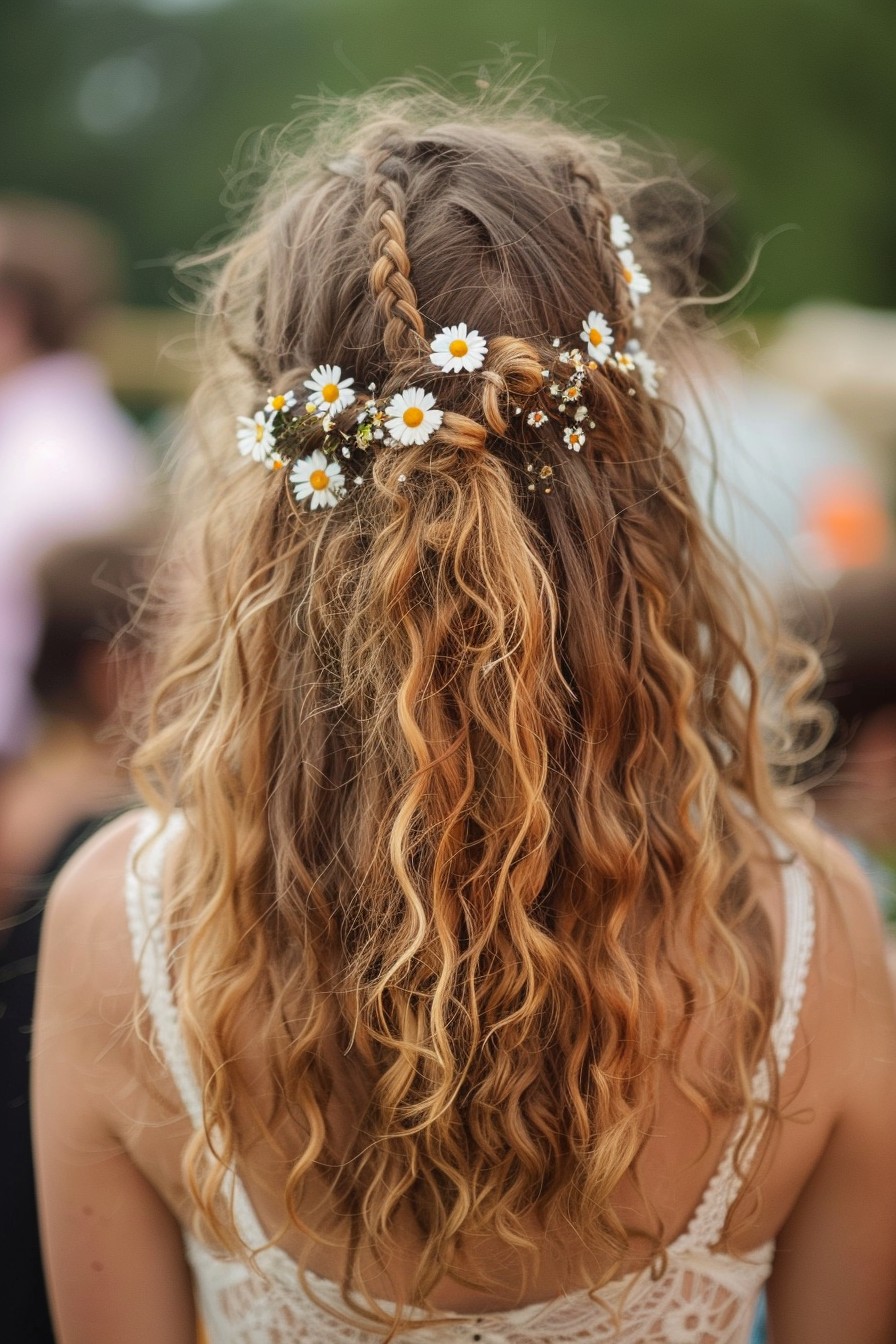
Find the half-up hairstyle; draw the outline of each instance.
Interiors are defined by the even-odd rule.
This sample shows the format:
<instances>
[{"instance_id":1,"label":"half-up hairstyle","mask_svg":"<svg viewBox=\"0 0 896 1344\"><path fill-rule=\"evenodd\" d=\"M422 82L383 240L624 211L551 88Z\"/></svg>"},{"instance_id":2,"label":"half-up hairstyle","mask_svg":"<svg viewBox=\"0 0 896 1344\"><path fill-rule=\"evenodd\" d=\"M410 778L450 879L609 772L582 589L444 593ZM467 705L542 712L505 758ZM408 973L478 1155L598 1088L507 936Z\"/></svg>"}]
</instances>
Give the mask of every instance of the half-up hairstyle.
<instances>
[{"instance_id":1,"label":"half-up hairstyle","mask_svg":"<svg viewBox=\"0 0 896 1344\"><path fill-rule=\"evenodd\" d=\"M314 1238L338 1231L349 1247L344 1289L365 1296L356 1269L362 1252L387 1267L397 1228L413 1226L421 1247L409 1302L419 1306L460 1254L484 1234L530 1254L534 1228L572 1228L614 1271L630 1239L609 1201L650 1131L663 1060L706 1116L755 1111L749 1081L769 1050L776 982L768 923L746 877L757 821L788 829L769 774L814 721L800 698L815 674L809 660L792 654L774 720L764 717L762 685L778 691L750 594L694 504L685 468L681 415L610 365L589 370L583 393L590 423L584 450L571 453L555 415L533 427L559 339L572 347L590 308L606 314L620 344L636 336L679 389L694 358L693 218L662 210L660 186L640 183L613 144L499 103L464 108L443 97L394 89L336 107L301 149L279 134L269 184L234 243L212 259L208 375L198 393L178 493L188 513L167 607L150 732L136 759L143 796L163 813L182 807L190 828L170 913L179 930L178 996L204 1091L206 1129L188 1148L187 1173L207 1235L241 1251L208 1137L228 1163L291 1116L304 1138L289 1158L285 1215ZM254 470L234 451L232 420L327 361L388 395L414 383L433 390L445 419L425 444L379 444L363 483L317 513L296 506L281 473ZM248 1009L258 1018L276 1105L236 1133L240 1026ZM686 1084L677 1064L697 1003L725 1000L730 1062ZM489 339L481 370L443 374L427 357L433 334L462 320ZM635 309L609 234L614 212L629 219L653 290ZM325 1190L332 1226L306 1217L308 1181ZM347 1140L332 1125L337 1102L357 1119ZM549 467L550 491L528 488Z\"/></svg>"}]
</instances>

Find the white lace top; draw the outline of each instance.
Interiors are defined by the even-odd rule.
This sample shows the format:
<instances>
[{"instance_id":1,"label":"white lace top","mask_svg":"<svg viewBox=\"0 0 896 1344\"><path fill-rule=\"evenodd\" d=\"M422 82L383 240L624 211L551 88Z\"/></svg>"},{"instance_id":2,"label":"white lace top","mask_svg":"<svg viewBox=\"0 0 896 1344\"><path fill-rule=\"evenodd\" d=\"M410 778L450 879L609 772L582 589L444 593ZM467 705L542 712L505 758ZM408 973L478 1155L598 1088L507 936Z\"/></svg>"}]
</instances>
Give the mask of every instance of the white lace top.
<instances>
[{"instance_id":1,"label":"white lace top","mask_svg":"<svg viewBox=\"0 0 896 1344\"><path fill-rule=\"evenodd\" d=\"M771 1270L775 1243L769 1242L745 1258L713 1251L740 1186L733 1158L747 1122L740 1121L686 1230L668 1248L664 1273L655 1279L645 1272L629 1274L602 1287L597 1302L584 1290L525 1307L470 1316L442 1312L440 1324L416 1329L407 1337L417 1344L575 1344L610 1341L614 1344L746 1344L761 1288ZM376 1333L336 1320L302 1290L293 1259L277 1246L259 1251L256 1269L211 1251L185 1229L185 1250L194 1275L199 1309L210 1344L370 1344ZM201 1099L180 1028L172 986L162 911L161 875L166 848L183 827L177 815L155 839L156 818L148 813L138 828L125 882L128 919L141 986L170 1073L194 1126L202 1126ZM779 1070L784 1071L796 1031L814 939L814 905L808 872L801 858L783 865L786 928L778 1010L771 1036ZM268 1242L241 1180L231 1172L235 1217L243 1240L254 1248ZM306 1271L309 1287L323 1301L345 1312L337 1284ZM768 1070L761 1065L754 1079L754 1094L759 1101L769 1096ZM758 1135L747 1146L742 1165L745 1169L758 1144Z\"/></svg>"}]
</instances>

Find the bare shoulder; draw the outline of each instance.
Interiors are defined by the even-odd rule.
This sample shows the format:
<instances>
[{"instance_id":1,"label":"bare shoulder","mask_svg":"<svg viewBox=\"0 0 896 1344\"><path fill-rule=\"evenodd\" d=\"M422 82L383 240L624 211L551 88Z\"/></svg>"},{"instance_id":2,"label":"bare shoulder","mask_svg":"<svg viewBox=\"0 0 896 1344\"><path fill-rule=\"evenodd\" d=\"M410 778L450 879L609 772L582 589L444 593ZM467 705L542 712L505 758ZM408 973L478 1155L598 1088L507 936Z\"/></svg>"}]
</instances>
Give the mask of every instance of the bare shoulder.
<instances>
[{"instance_id":1,"label":"bare shoulder","mask_svg":"<svg viewBox=\"0 0 896 1344\"><path fill-rule=\"evenodd\" d=\"M896 1017L892 987L887 970L885 932L871 881L853 854L840 841L806 820L797 822L798 839L802 839L812 875L816 922L816 934L803 1014L804 1037L828 1081L838 1091L837 1108L850 1109L863 1090L875 1086L885 1087L896 1071Z\"/></svg>"},{"instance_id":2,"label":"bare shoulder","mask_svg":"<svg viewBox=\"0 0 896 1344\"><path fill-rule=\"evenodd\" d=\"M785 1118L796 1122L782 1129L781 1151L796 1153L789 1170L799 1176L795 1196L778 1237L774 1271L769 1287L770 1319L775 1337L801 1344L824 1338L848 1344L881 1344L892 1339L896 1313L896 1285L892 1272L896 1247L896 1144L896 1013L886 965L883 927L871 884L862 867L840 842L802 821L795 835L811 865L817 916L817 933L793 1063L783 1094Z\"/></svg>"},{"instance_id":3,"label":"bare shoulder","mask_svg":"<svg viewBox=\"0 0 896 1344\"><path fill-rule=\"evenodd\" d=\"M129 855L143 811L130 812L105 825L84 844L65 865L51 888L42 928L36 1010L36 1033L41 1042L64 1040L66 1049L86 1062L109 1056L110 1048L125 1037L133 1018L139 980L132 952L124 893Z\"/></svg>"},{"instance_id":4,"label":"bare shoulder","mask_svg":"<svg viewBox=\"0 0 896 1344\"><path fill-rule=\"evenodd\" d=\"M870 878L855 856L842 841L805 819L799 819L795 828L805 843L805 852L812 874L817 927L816 943L819 955L827 969L839 971L846 983L855 983L867 965L883 965L885 937L882 919Z\"/></svg>"},{"instance_id":5,"label":"bare shoulder","mask_svg":"<svg viewBox=\"0 0 896 1344\"><path fill-rule=\"evenodd\" d=\"M32 1070L32 1111L38 1193L45 1260L61 1339L89 1343L196 1339L192 1295L179 1226L150 1147L139 1142L146 1135L150 1144L168 1118L144 1083L141 1034L134 1030L139 987L128 927L125 886L130 852L141 816L133 812L104 827L76 853L57 878L49 899L40 952ZM178 1130L170 1140L178 1152L183 1138Z\"/></svg>"},{"instance_id":6,"label":"bare shoulder","mask_svg":"<svg viewBox=\"0 0 896 1344\"><path fill-rule=\"evenodd\" d=\"M141 821L146 815L144 810L138 809L127 812L102 826L78 849L61 870L53 885L47 906L55 918L63 920L71 916L72 908L83 910L96 901L102 908L105 904L103 894L114 887L121 894L128 857Z\"/></svg>"}]
</instances>

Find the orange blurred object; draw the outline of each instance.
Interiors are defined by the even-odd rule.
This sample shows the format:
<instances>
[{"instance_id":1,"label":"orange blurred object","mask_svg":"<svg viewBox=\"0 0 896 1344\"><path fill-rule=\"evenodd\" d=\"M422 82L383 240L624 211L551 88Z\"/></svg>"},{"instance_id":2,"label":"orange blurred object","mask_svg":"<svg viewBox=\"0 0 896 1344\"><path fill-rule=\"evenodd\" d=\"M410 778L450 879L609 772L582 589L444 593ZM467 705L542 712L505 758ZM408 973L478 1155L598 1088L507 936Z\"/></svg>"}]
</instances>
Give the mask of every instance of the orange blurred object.
<instances>
[{"instance_id":1,"label":"orange blurred object","mask_svg":"<svg viewBox=\"0 0 896 1344\"><path fill-rule=\"evenodd\" d=\"M813 482L805 505L804 528L809 535L818 541L832 564L842 570L871 566L883 560L890 545L890 524L880 494L863 472L840 469L822 473Z\"/></svg>"}]
</instances>

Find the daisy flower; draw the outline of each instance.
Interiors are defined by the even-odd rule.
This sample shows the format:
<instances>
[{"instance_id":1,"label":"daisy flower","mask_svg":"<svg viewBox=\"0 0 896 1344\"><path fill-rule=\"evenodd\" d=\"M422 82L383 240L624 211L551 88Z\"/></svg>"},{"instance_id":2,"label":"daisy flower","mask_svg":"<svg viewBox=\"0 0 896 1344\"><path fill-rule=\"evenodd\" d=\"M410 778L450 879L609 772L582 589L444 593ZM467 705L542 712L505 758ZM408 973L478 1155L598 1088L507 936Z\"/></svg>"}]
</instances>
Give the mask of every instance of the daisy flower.
<instances>
[{"instance_id":1,"label":"daisy flower","mask_svg":"<svg viewBox=\"0 0 896 1344\"><path fill-rule=\"evenodd\" d=\"M633 356L645 390L650 397L655 398L659 392L659 365L643 351Z\"/></svg>"},{"instance_id":2,"label":"daisy flower","mask_svg":"<svg viewBox=\"0 0 896 1344\"><path fill-rule=\"evenodd\" d=\"M437 409L433 395L418 387L411 387L393 396L386 408L387 421L386 428L393 439L403 446L418 445L426 442L442 423L443 412Z\"/></svg>"},{"instance_id":3,"label":"daisy flower","mask_svg":"<svg viewBox=\"0 0 896 1344\"><path fill-rule=\"evenodd\" d=\"M644 274L640 265L635 262L633 252L627 248L620 251L619 255L623 277L628 287L633 302L637 303L639 295L648 293L651 289L651 280Z\"/></svg>"},{"instance_id":4,"label":"daisy flower","mask_svg":"<svg viewBox=\"0 0 896 1344\"><path fill-rule=\"evenodd\" d=\"M480 336L477 330L468 330L466 323L461 323L456 325L443 328L431 342L431 362L445 372L454 373L462 371L473 372L482 366L488 348L486 340Z\"/></svg>"},{"instance_id":5,"label":"daisy flower","mask_svg":"<svg viewBox=\"0 0 896 1344\"><path fill-rule=\"evenodd\" d=\"M252 418L241 416L237 417L237 442L240 453L246 456L251 456L256 462L264 462L277 441L272 428L273 417L266 418L263 411L258 411Z\"/></svg>"},{"instance_id":6,"label":"daisy flower","mask_svg":"<svg viewBox=\"0 0 896 1344\"><path fill-rule=\"evenodd\" d=\"M289 476L295 498L300 502L310 498L310 509L336 505L343 491L344 485L344 476L338 464L330 461L320 449L315 449L308 457L297 461L294 465Z\"/></svg>"},{"instance_id":7,"label":"daisy flower","mask_svg":"<svg viewBox=\"0 0 896 1344\"><path fill-rule=\"evenodd\" d=\"M624 352L619 354L615 357L615 363L617 368L621 371L627 374L633 373L637 367L635 359L631 353Z\"/></svg>"},{"instance_id":8,"label":"daisy flower","mask_svg":"<svg viewBox=\"0 0 896 1344\"><path fill-rule=\"evenodd\" d=\"M578 453L585 442L585 433L580 429L571 427L564 430L563 437L568 448Z\"/></svg>"},{"instance_id":9,"label":"daisy flower","mask_svg":"<svg viewBox=\"0 0 896 1344\"><path fill-rule=\"evenodd\" d=\"M528 425L538 428L542 426L548 419L547 414L541 410L535 410L530 412L527 418Z\"/></svg>"},{"instance_id":10,"label":"daisy flower","mask_svg":"<svg viewBox=\"0 0 896 1344\"><path fill-rule=\"evenodd\" d=\"M292 390L289 390L284 393L270 394L264 408L266 414L271 415L290 410L296 405L296 396Z\"/></svg>"},{"instance_id":11,"label":"daisy flower","mask_svg":"<svg viewBox=\"0 0 896 1344\"><path fill-rule=\"evenodd\" d=\"M343 379L340 366L321 365L314 369L303 385L310 391L309 404L317 415L336 415L356 401L353 386L354 379L350 377Z\"/></svg>"},{"instance_id":12,"label":"daisy flower","mask_svg":"<svg viewBox=\"0 0 896 1344\"><path fill-rule=\"evenodd\" d=\"M271 455L267 457L264 464L268 470L281 470L285 465L285 460L278 452L274 451Z\"/></svg>"},{"instance_id":13,"label":"daisy flower","mask_svg":"<svg viewBox=\"0 0 896 1344\"><path fill-rule=\"evenodd\" d=\"M603 365L609 357L614 340L612 330L605 316L592 309L583 323L580 339L586 343L589 356L599 364Z\"/></svg>"},{"instance_id":14,"label":"daisy flower","mask_svg":"<svg viewBox=\"0 0 896 1344\"><path fill-rule=\"evenodd\" d=\"M612 245L618 250L626 248L632 243L633 239L631 228L623 217L617 213L613 213L610 218L610 234Z\"/></svg>"}]
</instances>

